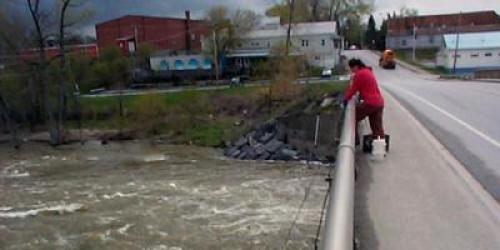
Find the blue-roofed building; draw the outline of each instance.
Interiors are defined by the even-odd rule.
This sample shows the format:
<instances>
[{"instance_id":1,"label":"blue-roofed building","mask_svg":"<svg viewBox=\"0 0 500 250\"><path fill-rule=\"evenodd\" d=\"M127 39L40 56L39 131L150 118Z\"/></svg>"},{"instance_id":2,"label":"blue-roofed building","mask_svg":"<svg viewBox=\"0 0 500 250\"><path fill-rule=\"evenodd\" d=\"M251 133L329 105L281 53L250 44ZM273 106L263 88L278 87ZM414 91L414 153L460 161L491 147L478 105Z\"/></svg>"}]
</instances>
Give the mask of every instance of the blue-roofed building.
<instances>
[{"instance_id":1,"label":"blue-roofed building","mask_svg":"<svg viewBox=\"0 0 500 250\"><path fill-rule=\"evenodd\" d=\"M459 34L445 34L443 37L443 44L437 56L436 61L437 65L445 68L452 72L455 63L456 74L465 75L475 75L482 71L500 71L500 31L496 31L492 32L483 32ZM456 64L455 61L455 55L456 57Z\"/></svg>"},{"instance_id":2,"label":"blue-roofed building","mask_svg":"<svg viewBox=\"0 0 500 250\"><path fill-rule=\"evenodd\" d=\"M179 53L179 52L174 53L167 51L159 51L150 56L150 62L151 70L158 76L163 79L171 79L175 78L184 79L204 79L209 78L213 75L212 68L212 60L209 56L202 54Z\"/></svg>"}]
</instances>

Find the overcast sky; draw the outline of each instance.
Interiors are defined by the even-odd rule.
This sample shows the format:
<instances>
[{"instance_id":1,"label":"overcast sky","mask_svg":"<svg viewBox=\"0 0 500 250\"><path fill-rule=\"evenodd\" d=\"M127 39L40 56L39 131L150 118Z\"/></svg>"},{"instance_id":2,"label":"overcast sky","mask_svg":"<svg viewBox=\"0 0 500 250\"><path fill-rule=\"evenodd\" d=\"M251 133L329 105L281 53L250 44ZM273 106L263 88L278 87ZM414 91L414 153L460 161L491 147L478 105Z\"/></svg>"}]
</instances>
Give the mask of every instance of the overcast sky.
<instances>
[{"instance_id":1,"label":"overcast sky","mask_svg":"<svg viewBox=\"0 0 500 250\"><path fill-rule=\"evenodd\" d=\"M86 5L95 12L91 22L85 29L85 33L94 34L94 23L104 21L124 15L131 14L182 17L185 10L191 10L193 18L202 18L206 10L215 5L225 5L232 9L251 9L261 14L275 2L279 2L282 0L89 0L90 2ZM419 9L419 14L434 14L487 10L494 10L500 14L500 0L367 0L374 2L375 10L374 16L378 25L383 17L389 12L398 11L402 6ZM1 1L13 1L10 3L17 3L22 9L26 9L24 0L0 0ZM55 0L43 0L49 2Z\"/></svg>"}]
</instances>

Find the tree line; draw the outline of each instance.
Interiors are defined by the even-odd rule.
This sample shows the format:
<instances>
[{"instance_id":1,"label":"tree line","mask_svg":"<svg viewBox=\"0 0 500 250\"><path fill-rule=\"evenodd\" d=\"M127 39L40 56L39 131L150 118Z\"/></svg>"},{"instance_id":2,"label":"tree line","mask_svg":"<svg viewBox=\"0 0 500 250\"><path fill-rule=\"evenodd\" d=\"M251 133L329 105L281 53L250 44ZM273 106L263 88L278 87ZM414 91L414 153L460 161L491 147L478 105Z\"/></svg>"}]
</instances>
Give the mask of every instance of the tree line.
<instances>
[{"instance_id":1,"label":"tree line","mask_svg":"<svg viewBox=\"0 0 500 250\"><path fill-rule=\"evenodd\" d=\"M21 1L1 1L0 6L0 62L3 66L0 77L0 130L7 130L12 136L12 140L15 145L19 145L18 131L28 127L32 132L42 128L50 133L50 144L56 146L64 143L66 134L65 125L68 118L75 116L79 108L79 93L97 86L104 86L108 87L126 81L130 76L130 63L116 47L103 51L98 59L91 58L85 54L71 53L70 45L93 40L88 38L82 38L78 33L78 25L87 21L92 14L90 10L85 8L85 0L58 0L51 3L40 0L25 0ZM57 56L48 55L47 50L49 46L57 48ZM30 13L27 17L20 13Z\"/></svg>"},{"instance_id":2,"label":"tree line","mask_svg":"<svg viewBox=\"0 0 500 250\"><path fill-rule=\"evenodd\" d=\"M68 119L80 119L79 114L80 108L79 94L100 87L122 90L130 80L133 67L147 67L149 57L153 48L146 46L139 46L135 60L124 56L118 48L111 48L100 51L98 58L91 58L82 54L70 53L70 45L93 40L79 36L77 28L92 16L92 11L86 8L85 0L58 0L50 2L39 0L20 0L18 1L1 1L0 6L0 64L4 66L0 71L0 132L10 132L14 143L19 145L18 131L27 128L31 131L45 130L50 133L50 145L59 145L65 142L65 129ZM336 21L338 32L350 41L356 41L363 28L362 17L372 12L372 6L361 1L335 0L283 0L267 9L266 15L279 18L285 23L324 21ZM254 29L258 22L258 17L254 12L247 10L229 11L225 6L216 6L207 11L205 17L210 29L205 53L218 57L237 47L244 35ZM51 57L45 52L49 45L57 47L58 53L57 57ZM26 51L34 52L35 58L27 58L22 54ZM122 117L122 101L120 96L117 106ZM23 17L18 9L23 7L29 18Z\"/></svg>"}]
</instances>

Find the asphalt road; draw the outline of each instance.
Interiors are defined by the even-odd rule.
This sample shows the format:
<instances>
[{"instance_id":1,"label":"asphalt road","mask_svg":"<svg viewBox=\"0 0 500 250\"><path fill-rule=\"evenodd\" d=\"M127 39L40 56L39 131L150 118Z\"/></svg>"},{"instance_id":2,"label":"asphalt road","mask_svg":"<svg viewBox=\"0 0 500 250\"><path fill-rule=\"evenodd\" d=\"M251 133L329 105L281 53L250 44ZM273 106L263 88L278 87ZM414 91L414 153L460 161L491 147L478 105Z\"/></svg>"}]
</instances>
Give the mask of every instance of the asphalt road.
<instances>
[{"instance_id":1,"label":"asphalt road","mask_svg":"<svg viewBox=\"0 0 500 250\"><path fill-rule=\"evenodd\" d=\"M398 65L397 70L385 70L378 67L378 56L368 51L348 51L345 56L361 58L367 65L372 66L379 82L383 89L397 98L470 172L493 197L498 201L500 200L500 83L489 83L472 81L450 80L439 80L436 76L414 72Z\"/></svg>"}]
</instances>

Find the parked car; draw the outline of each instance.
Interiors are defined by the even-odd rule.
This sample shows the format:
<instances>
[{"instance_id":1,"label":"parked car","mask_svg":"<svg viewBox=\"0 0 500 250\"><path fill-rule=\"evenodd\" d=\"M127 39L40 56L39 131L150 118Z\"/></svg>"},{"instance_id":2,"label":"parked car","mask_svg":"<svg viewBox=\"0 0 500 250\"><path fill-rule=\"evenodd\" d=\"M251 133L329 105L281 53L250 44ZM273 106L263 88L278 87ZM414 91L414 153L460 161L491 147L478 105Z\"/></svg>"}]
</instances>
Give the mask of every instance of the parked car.
<instances>
[{"instance_id":1,"label":"parked car","mask_svg":"<svg viewBox=\"0 0 500 250\"><path fill-rule=\"evenodd\" d=\"M230 82L230 86L238 86L242 85L246 82L250 80L249 76L243 75L239 76L238 76L231 78Z\"/></svg>"},{"instance_id":2,"label":"parked car","mask_svg":"<svg viewBox=\"0 0 500 250\"><path fill-rule=\"evenodd\" d=\"M357 48L357 46L355 45L351 45L349 48L349 50L356 50Z\"/></svg>"},{"instance_id":3,"label":"parked car","mask_svg":"<svg viewBox=\"0 0 500 250\"><path fill-rule=\"evenodd\" d=\"M382 54L379 60L379 66L385 69L394 69L396 68L395 55L393 51L391 50L385 50Z\"/></svg>"},{"instance_id":4,"label":"parked car","mask_svg":"<svg viewBox=\"0 0 500 250\"><path fill-rule=\"evenodd\" d=\"M326 68L324 69L323 70L321 74L321 78L331 78L332 76L332 69Z\"/></svg>"}]
</instances>

